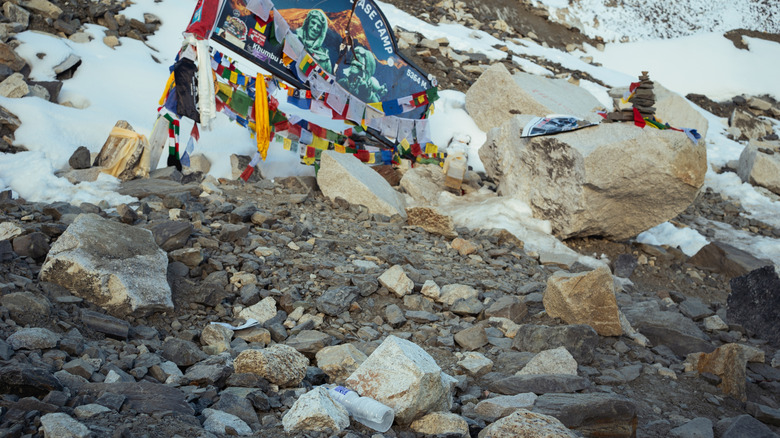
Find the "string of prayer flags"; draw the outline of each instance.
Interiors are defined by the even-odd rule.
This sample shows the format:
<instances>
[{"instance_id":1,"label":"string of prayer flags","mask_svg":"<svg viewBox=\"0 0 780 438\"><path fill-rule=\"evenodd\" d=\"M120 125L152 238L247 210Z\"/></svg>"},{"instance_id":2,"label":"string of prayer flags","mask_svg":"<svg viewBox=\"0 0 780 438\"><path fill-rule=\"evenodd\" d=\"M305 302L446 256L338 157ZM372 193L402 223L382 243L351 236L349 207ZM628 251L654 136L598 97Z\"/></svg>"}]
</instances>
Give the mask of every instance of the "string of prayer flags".
<instances>
[{"instance_id":1,"label":"string of prayer flags","mask_svg":"<svg viewBox=\"0 0 780 438\"><path fill-rule=\"evenodd\" d=\"M333 109L336 113L340 115L344 113L345 106L347 105L348 93L342 88L337 86L333 86L329 91L326 101L329 107Z\"/></svg>"},{"instance_id":2,"label":"string of prayer flags","mask_svg":"<svg viewBox=\"0 0 780 438\"><path fill-rule=\"evenodd\" d=\"M246 6L248 10L264 21L268 21L270 14L273 9L273 3L269 0L248 0Z\"/></svg>"},{"instance_id":3,"label":"string of prayer flags","mask_svg":"<svg viewBox=\"0 0 780 438\"><path fill-rule=\"evenodd\" d=\"M281 42L285 40L285 36L291 31L289 25L276 8L273 9L274 19L273 18L274 26L274 34L276 41Z\"/></svg>"},{"instance_id":4,"label":"string of prayer flags","mask_svg":"<svg viewBox=\"0 0 780 438\"><path fill-rule=\"evenodd\" d=\"M360 124L364 124L364 116L366 109L365 103L359 100L353 96L349 96L349 103L346 114L346 119L354 122Z\"/></svg>"},{"instance_id":5,"label":"string of prayer flags","mask_svg":"<svg viewBox=\"0 0 780 438\"><path fill-rule=\"evenodd\" d=\"M418 142L422 144L426 144L431 142L431 134L430 123L429 119L414 120L415 126L416 138Z\"/></svg>"},{"instance_id":6,"label":"string of prayer flags","mask_svg":"<svg viewBox=\"0 0 780 438\"><path fill-rule=\"evenodd\" d=\"M397 139L405 139L410 142L414 142L414 135L415 121L411 119L399 119L399 125L397 133Z\"/></svg>"}]
</instances>

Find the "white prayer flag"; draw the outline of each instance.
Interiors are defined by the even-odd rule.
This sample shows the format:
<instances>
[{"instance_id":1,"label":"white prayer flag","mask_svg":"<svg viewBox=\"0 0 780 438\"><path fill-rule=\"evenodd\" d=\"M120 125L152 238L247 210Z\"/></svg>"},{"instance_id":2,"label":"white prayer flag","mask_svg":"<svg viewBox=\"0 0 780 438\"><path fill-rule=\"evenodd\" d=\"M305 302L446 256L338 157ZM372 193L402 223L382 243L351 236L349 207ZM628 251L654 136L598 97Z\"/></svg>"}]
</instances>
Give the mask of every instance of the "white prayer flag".
<instances>
[{"instance_id":1,"label":"white prayer flag","mask_svg":"<svg viewBox=\"0 0 780 438\"><path fill-rule=\"evenodd\" d=\"M360 124L364 117L364 114L366 110L366 106L364 102L355 97L350 95L349 98L349 106L347 109L346 119Z\"/></svg>"},{"instance_id":2,"label":"white prayer flag","mask_svg":"<svg viewBox=\"0 0 780 438\"><path fill-rule=\"evenodd\" d=\"M268 21L270 13L273 8L273 3L269 0L247 0L246 8L264 21Z\"/></svg>"}]
</instances>

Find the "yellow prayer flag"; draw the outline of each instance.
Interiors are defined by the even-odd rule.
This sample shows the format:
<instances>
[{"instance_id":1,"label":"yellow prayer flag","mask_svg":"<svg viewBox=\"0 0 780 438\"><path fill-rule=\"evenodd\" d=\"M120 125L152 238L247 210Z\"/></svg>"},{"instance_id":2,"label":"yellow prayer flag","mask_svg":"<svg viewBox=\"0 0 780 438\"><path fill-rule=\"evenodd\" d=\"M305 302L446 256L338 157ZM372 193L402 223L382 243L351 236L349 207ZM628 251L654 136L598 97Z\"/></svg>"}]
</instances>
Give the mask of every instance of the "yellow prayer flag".
<instances>
[{"instance_id":1,"label":"yellow prayer flag","mask_svg":"<svg viewBox=\"0 0 780 438\"><path fill-rule=\"evenodd\" d=\"M376 162L376 153L370 153L368 163L371 164L375 164Z\"/></svg>"},{"instance_id":2,"label":"yellow prayer flag","mask_svg":"<svg viewBox=\"0 0 780 438\"><path fill-rule=\"evenodd\" d=\"M291 150L292 142L292 140L288 138L284 138L283 142L283 146L285 150Z\"/></svg>"},{"instance_id":3,"label":"yellow prayer flag","mask_svg":"<svg viewBox=\"0 0 780 438\"><path fill-rule=\"evenodd\" d=\"M346 153L346 149L344 145L338 144L334 144L334 150L339 153Z\"/></svg>"},{"instance_id":4,"label":"yellow prayer flag","mask_svg":"<svg viewBox=\"0 0 780 438\"><path fill-rule=\"evenodd\" d=\"M411 146L406 138L403 138L400 143L401 148L405 150L410 149Z\"/></svg>"},{"instance_id":5,"label":"yellow prayer flag","mask_svg":"<svg viewBox=\"0 0 780 438\"><path fill-rule=\"evenodd\" d=\"M381 102L377 102L373 103L367 103L367 105L375 109L381 113L384 114L384 110Z\"/></svg>"},{"instance_id":6,"label":"yellow prayer flag","mask_svg":"<svg viewBox=\"0 0 780 438\"><path fill-rule=\"evenodd\" d=\"M230 74L230 82L234 84L237 84L238 74L236 71L232 71Z\"/></svg>"},{"instance_id":7,"label":"yellow prayer flag","mask_svg":"<svg viewBox=\"0 0 780 438\"><path fill-rule=\"evenodd\" d=\"M437 154L438 150L438 148L435 144L431 143L426 143L425 150L425 154L428 155L432 155Z\"/></svg>"},{"instance_id":8,"label":"yellow prayer flag","mask_svg":"<svg viewBox=\"0 0 780 438\"><path fill-rule=\"evenodd\" d=\"M312 146L313 146L317 149L323 150L327 150L328 148L328 141L319 137L315 136L313 136L312 141Z\"/></svg>"}]
</instances>

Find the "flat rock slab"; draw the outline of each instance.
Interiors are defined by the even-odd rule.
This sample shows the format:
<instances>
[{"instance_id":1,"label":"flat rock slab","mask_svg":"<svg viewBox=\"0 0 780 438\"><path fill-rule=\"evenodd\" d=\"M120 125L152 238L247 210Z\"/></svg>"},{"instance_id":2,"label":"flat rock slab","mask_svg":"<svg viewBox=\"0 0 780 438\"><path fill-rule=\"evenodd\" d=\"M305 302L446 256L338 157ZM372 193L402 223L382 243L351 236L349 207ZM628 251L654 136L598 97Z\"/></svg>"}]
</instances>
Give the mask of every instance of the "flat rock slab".
<instances>
[{"instance_id":1,"label":"flat rock slab","mask_svg":"<svg viewBox=\"0 0 780 438\"><path fill-rule=\"evenodd\" d=\"M583 390L590 386L589 381L585 378L580 376L563 374L539 374L535 375L519 375L511 376L490 381L486 386L490 391L506 395L514 395L524 393L546 394L547 393L571 393Z\"/></svg>"},{"instance_id":2,"label":"flat rock slab","mask_svg":"<svg viewBox=\"0 0 780 438\"><path fill-rule=\"evenodd\" d=\"M177 388L171 386L144 381L132 383L128 382L114 383L90 383L82 387L79 392L91 395L96 397L103 393L111 393L125 396L125 406L138 412L151 415L163 411L172 411L186 415L194 415L195 411L185 400L186 394Z\"/></svg>"},{"instance_id":3,"label":"flat rock slab","mask_svg":"<svg viewBox=\"0 0 780 438\"><path fill-rule=\"evenodd\" d=\"M177 195L187 193L194 197L199 196L202 190L199 184L195 183L182 184L178 182L164 179L154 179L144 178L121 182L118 192L123 195L132 196L141 199L154 195L162 197L169 195Z\"/></svg>"},{"instance_id":4,"label":"flat rock slab","mask_svg":"<svg viewBox=\"0 0 780 438\"><path fill-rule=\"evenodd\" d=\"M624 397L615 395L598 393L584 393L582 394L546 394L539 397L534 404L533 411L554 417L561 421L566 427L579 431L586 436L635 437L638 423L637 409L632 401Z\"/></svg>"}]
</instances>

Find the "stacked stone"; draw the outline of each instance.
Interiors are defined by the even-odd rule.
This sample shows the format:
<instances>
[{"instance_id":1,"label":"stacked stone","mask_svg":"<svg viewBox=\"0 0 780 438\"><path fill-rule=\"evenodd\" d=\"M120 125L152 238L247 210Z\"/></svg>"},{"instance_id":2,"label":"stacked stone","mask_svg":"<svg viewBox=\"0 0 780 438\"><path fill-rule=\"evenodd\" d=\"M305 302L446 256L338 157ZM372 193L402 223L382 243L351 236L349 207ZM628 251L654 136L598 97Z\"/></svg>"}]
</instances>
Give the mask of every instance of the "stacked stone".
<instances>
[{"instance_id":1,"label":"stacked stone","mask_svg":"<svg viewBox=\"0 0 780 438\"><path fill-rule=\"evenodd\" d=\"M647 71L643 71L639 78L640 84L635 91L633 96L629 100L632 104L632 108L624 108L619 111L612 112L607 115L607 119L611 121L634 121L634 116L633 109L636 108L640 113L643 118L648 117L654 117L656 108L654 107L655 101L654 86L654 82L650 80Z\"/></svg>"}]
</instances>

